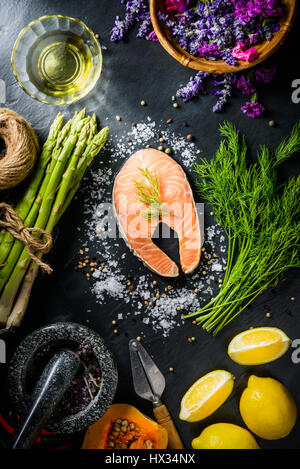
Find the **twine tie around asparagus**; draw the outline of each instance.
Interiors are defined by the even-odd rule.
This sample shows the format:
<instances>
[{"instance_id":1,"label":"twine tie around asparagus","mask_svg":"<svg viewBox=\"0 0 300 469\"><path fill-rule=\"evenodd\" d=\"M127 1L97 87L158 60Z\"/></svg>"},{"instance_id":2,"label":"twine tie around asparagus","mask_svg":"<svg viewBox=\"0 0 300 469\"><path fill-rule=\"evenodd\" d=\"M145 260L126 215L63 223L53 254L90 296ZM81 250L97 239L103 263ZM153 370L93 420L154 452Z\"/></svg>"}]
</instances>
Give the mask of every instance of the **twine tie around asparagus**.
<instances>
[{"instance_id":1,"label":"twine tie around asparagus","mask_svg":"<svg viewBox=\"0 0 300 469\"><path fill-rule=\"evenodd\" d=\"M40 266L43 270L49 274L51 274L53 270L50 266L42 261L35 253L46 254L51 250L53 242L51 234L48 233L44 230L36 227L30 228L25 226L18 215L11 206L3 202L4 203L0 203L0 229L2 228L10 233L14 238L23 243L26 247L30 258ZM42 235L41 238L33 235L34 233Z\"/></svg>"}]
</instances>

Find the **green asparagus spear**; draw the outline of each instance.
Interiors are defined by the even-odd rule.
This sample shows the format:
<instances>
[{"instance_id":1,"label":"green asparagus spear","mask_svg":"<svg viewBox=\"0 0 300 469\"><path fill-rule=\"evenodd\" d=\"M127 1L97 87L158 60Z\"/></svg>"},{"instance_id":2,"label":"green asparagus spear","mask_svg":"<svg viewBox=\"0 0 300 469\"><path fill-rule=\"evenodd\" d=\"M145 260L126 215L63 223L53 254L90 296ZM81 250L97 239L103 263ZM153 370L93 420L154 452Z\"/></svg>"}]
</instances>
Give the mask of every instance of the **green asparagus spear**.
<instances>
[{"instance_id":1,"label":"green asparagus spear","mask_svg":"<svg viewBox=\"0 0 300 469\"><path fill-rule=\"evenodd\" d=\"M61 216L66 210L77 191L87 168L91 163L93 159L101 150L105 144L108 136L109 127L105 127L95 136L85 152L86 155L84 159L82 157L79 163L77 168L76 173L73 179L73 185L70 190L65 201L62 209Z\"/></svg>"},{"instance_id":2,"label":"green asparagus spear","mask_svg":"<svg viewBox=\"0 0 300 469\"><path fill-rule=\"evenodd\" d=\"M63 117L60 112L56 117L53 123L50 128L49 134L47 140L44 145L40 156L38 159L37 166L32 177L27 190L21 200L19 204L17 205L16 210L21 219L24 220L32 204L41 182L43 178L44 171L48 164L50 160L52 151L56 143L63 121Z\"/></svg>"}]
</instances>

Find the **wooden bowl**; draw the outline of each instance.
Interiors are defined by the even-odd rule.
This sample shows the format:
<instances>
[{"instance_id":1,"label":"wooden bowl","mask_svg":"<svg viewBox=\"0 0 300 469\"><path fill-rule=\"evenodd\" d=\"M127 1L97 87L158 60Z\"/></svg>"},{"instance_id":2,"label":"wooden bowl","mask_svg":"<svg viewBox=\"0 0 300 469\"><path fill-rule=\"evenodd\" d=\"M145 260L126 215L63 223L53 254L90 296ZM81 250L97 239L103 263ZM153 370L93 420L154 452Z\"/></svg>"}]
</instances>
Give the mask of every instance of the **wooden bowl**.
<instances>
[{"instance_id":1,"label":"wooden bowl","mask_svg":"<svg viewBox=\"0 0 300 469\"><path fill-rule=\"evenodd\" d=\"M263 61L272 55L277 50L287 37L288 33L291 29L296 10L296 0L281 0L285 8L286 14L279 22L281 26L279 31L275 33L271 41L266 41L256 46L259 56L254 62L238 61L238 65L234 66L230 66L221 60L212 61L207 59L193 56L179 46L176 39L172 36L170 30L165 26L163 22L158 20L157 16L157 12L162 9L163 0L150 0L150 11L152 23L157 36L160 43L168 53L183 65L194 69L216 74L229 73L241 71L252 67Z\"/></svg>"}]
</instances>

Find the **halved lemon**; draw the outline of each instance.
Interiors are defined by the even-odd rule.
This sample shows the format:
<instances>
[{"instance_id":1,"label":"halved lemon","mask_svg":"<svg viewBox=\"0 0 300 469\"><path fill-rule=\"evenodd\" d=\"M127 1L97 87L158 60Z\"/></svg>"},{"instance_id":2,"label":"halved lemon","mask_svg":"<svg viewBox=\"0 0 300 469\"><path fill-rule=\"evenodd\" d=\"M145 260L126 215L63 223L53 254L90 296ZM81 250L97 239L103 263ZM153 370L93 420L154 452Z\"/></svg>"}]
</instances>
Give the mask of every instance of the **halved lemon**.
<instances>
[{"instance_id":1,"label":"halved lemon","mask_svg":"<svg viewBox=\"0 0 300 469\"><path fill-rule=\"evenodd\" d=\"M257 365L267 363L275 360L282 356L289 348L291 340L282 330L274 327L259 327L244 331L233 338L228 347L228 353L231 359L237 363L244 365Z\"/></svg>"},{"instance_id":2,"label":"halved lemon","mask_svg":"<svg viewBox=\"0 0 300 469\"><path fill-rule=\"evenodd\" d=\"M230 373L224 370L215 370L205 375L196 381L189 389L183 397L181 403L181 408L179 416L180 419L190 422L195 422L203 419L210 415L214 412L224 403L231 393L234 385L234 376Z\"/></svg>"}]
</instances>

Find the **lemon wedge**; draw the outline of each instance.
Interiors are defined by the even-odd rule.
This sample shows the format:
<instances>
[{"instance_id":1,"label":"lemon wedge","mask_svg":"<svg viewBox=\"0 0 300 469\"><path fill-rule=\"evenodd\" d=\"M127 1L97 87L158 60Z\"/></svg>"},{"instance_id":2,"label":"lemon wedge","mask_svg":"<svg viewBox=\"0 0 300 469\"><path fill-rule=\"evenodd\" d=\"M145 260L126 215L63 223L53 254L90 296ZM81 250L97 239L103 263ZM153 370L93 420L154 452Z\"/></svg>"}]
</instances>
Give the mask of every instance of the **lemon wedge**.
<instances>
[{"instance_id":1,"label":"lemon wedge","mask_svg":"<svg viewBox=\"0 0 300 469\"><path fill-rule=\"evenodd\" d=\"M244 331L233 338L228 347L228 354L232 360L241 365L257 365L267 363L275 360L282 356L289 348L291 341L287 335L280 329L273 327L259 327Z\"/></svg>"},{"instance_id":2,"label":"lemon wedge","mask_svg":"<svg viewBox=\"0 0 300 469\"><path fill-rule=\"evenodd\" d=\"M234 385L234 376L230 373L224 370L215 370L198 379L188 390L183 397L181 403L181 408L179 416L180 419L190 422L195 422L203 419L210 415L214 412L224 403L231 393Z\"/></svg>"}]
</instances>

